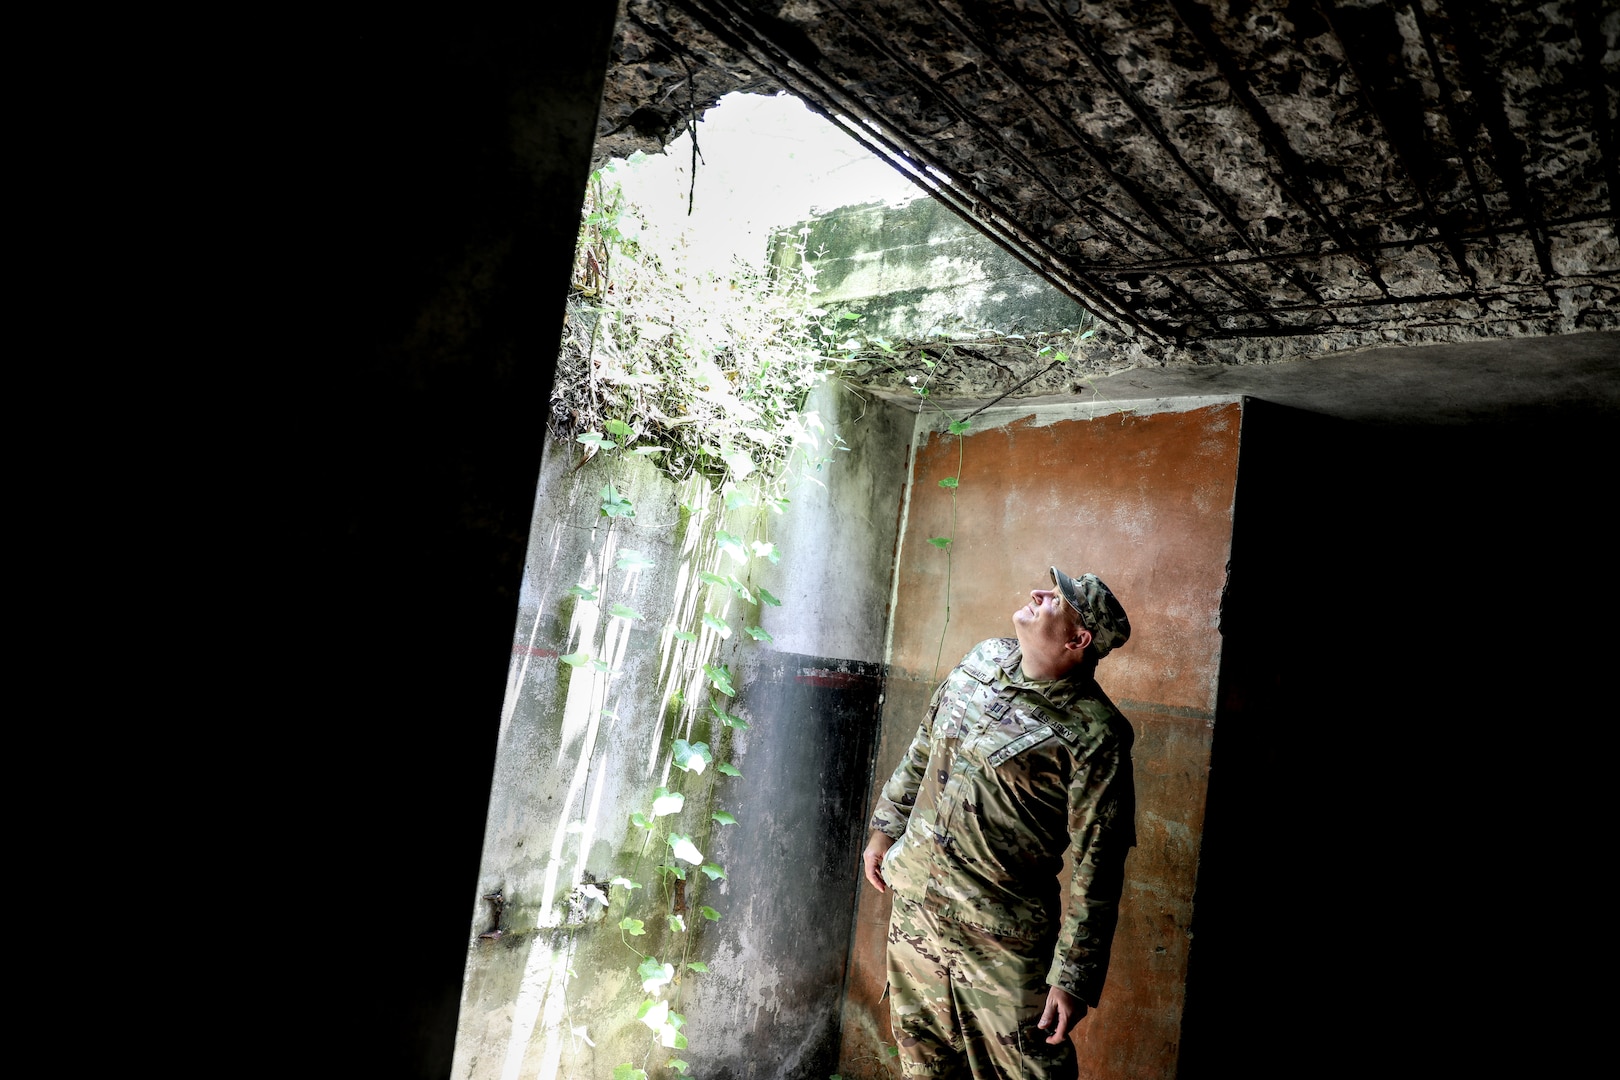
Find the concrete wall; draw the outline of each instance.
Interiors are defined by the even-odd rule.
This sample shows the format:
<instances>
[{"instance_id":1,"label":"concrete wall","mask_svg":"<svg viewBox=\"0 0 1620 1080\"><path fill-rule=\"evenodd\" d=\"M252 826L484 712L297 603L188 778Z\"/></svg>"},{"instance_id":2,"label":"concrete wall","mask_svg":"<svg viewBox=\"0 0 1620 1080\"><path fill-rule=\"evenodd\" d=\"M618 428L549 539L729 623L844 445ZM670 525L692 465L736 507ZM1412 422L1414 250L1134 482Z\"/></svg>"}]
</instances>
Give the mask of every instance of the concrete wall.
<instances>
[{"instance_id":1,"label":"concrete wall","mask_svg":"<svg viewBox=\"0 0 1620 1080\"><path fill-rule=\"evenodd\" d=\"M1079 327L1086 315L1081 307L938 201L924 197L901 206L878 204L840 208L805 224L809 231L801 238L816 270L817 304L864 314L863 331L892 338L911 337L937 326L949 331L963 325L1025 332ZM778 246L774 258L789 265L798 262L793 248Z\"/></svg>"},{"instance_id":2,"label":"concrete wall","mask_svg":"<svg viewBox=\"0 0 1620 1080\"><path fill-rule=\"evenodd\" d=\"M1133 639L1099 666L1099 679L1135 728L1139 839L1127 865L1127 883L1108 981L1100 1006L1076 1030L1083 1075L1147 1080L1175 1075L1221 655L1219 613L1230 551L1242 415L1239 403L1188 403L1171 408L1141 402L1130 411L1080 406L995 410L978 417L960 445L931 418L918 427L916 463L896 573L897 597L881 741L872 795L903 755L938 680L977 640L1011 634L1011 615L1032 588L1046 587L1048 565L1099 573L1117 592L1132 618ZM849 1076L882 1076L880 1042L891 1041L882 968L888 897L862 889L840 1071ZM947 627L947 556L926 538L953 536ZM953 520L950 494L937 481L957 474L962 467Z\"/></svg>"},{"instance_id":3,"label":"concrete wall","mask_svg":"<svg viewBox=\"0 0 1620 1080\"><path fill-rule=\"evenodd\" d=\"M859 848L875 737L890 568L904 485L909 419L828 385L817 394L822 417L852 448L799 483L786 516L742 509L728 514L702 481L677 488L646 462L602 454L580 466L577 446L548 445L524 576L477 893L501 893L505 904L497 926L494 905L480 898L473 905L454 1077L607 1076L621 1061L654 1070L676 1055L706 1077L824 1076L834 1068L855 884L851 853ZM712 881L693 868L685 881L661 879L655 869L666 849L630 823L632 812L648 813L657 787L685 794L686 806L660 823L689 836L726 877ZM737 696L719 701L750 727L731 731L714 720L706 680L679 674L688 648L735 673ZM718 525L738 535L769 537L785 552L780 564L719 565L704 541ZM688 1049L670 1055L635 1017L647 997L662 998L687 1017ZM782 598L781 608L749 605L697 578L702 570L733 574ZM669 751L676 738L709 743L715 761L701 776L671 768ZM675 986L650 996L639 985L640 953L677 964ZM598 515L599 492L609 477L637 508L633 522ZM705 608L724 618L736 631L724 642L709 630L690 646L671 637L674 629L698 630ZM564 664L559 657L583 650L610 663L608 673ZM655 564L634 574L615 568L623 549L639 551ZM626 916L643 920L647 933L625 938L618 923ZM595 603L567 594L576 582L601 588ZM642 613L640 622L608 616L615 601ZM758 622L774 643L755 643L742 630ZM621 875L644 886L633 891L606 883ZM733 826L713 823L716 809L736 816ZM719 774L723 760L739 768L741 778ZM684 969L686 960L708 964L705 975ZM671 913L684 917L684 933L668 927ZM701 916L704 905L721 912L717 923Z\"/></svg>"}]
</instances>

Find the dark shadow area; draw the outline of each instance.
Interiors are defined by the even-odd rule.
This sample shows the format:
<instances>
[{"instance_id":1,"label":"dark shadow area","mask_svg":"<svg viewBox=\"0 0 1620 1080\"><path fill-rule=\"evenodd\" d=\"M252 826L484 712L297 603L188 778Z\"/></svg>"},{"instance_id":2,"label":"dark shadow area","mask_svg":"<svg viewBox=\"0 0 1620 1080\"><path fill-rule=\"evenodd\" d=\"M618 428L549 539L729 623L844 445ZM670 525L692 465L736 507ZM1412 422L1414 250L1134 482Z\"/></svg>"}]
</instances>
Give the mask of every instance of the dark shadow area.
<instances>
[{"instance_id":1,"label":"dark shadow area","mask_svg":"<svg viewBox=\"0 0 1620 1080\"><path fill-rule=\"evenodd\" d=\"M256 754L267 774L268 837L247 878L267 893L254 915L270 925L272 965L297 981L274 992L269 1055L297 1072L440 1080L450 1072L463 965L475 914L477 871L499 717L562 314L615 6L591 2L495 16L443 15L378 23L340 15L275 57L275 121L264 135L281 186L266 201L290 256L271 273L268 332L281 350L257 391L270 414L264 518L276 539L268 577L252 578L270 617L261 633L278 650L265 685L268 717Z\"/></svg>"},{"instance_id":2,"label":"dark shadow area","mask_svg":"<svg viewBox=\"0 0 1620 1080\"><path fill-rule=\"evenodd\" d=\"M1551 416L1526 413L1466 427L1374 429L1251 401L1245 416L1229 590L1223 608L1223 665L1205 836L1200 859L1180 1079L1201 1080L1240 1068L1245 1076L1341 1076L1393 1068L1395 1076L1451 1072L1472 1059L1505 1069L1532 1044L1500 1039L1500 1028L1546 1009L1529 961L1559 936L1556 870L1581 827L1569 812L1576 740L1565 739L1568 725L1592 721L1601 703L1590 664L1600 645L1586 630L1610 597L1607 509L1589 467L1614 460L1613 418L1596 409Z\"/></svg>"}]
</instances>

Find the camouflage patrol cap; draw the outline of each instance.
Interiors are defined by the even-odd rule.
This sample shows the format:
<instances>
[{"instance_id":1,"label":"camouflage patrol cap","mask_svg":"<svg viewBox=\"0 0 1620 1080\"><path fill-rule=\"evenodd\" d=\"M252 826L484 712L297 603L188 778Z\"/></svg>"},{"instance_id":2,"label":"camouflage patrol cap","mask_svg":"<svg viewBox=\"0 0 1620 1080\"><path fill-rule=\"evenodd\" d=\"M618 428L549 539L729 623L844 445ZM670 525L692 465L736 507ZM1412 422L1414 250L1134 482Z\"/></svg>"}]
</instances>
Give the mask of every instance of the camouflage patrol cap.
<instances>
[{"instance_id":1,"label":"camouflage patrol cap","mask_svg":"<svg viewBox=\"0 0 1620 1080\"><path fill-rule=\"evenodd\" d=\"M1083 626L1092 633L1093 647L1099 657L1125 643L1131 632L1127 615L1112 591L1094 574L1084 574L1077 578L1071 578L1055 567L1050 567L1051 576L1061 596L1078 615Z\"/></svg>"}]
</instances>

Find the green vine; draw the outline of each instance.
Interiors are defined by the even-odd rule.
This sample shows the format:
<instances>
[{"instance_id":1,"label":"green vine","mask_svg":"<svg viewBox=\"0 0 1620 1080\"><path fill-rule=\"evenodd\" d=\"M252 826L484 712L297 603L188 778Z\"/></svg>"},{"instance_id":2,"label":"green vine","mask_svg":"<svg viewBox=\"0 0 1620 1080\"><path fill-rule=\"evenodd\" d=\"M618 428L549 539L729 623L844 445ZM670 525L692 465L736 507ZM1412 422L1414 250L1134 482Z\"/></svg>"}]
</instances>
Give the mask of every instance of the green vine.
<instances>
[{"instance_id":1,"label":"green vine","mask_svg":"<svg viewBox=\"0 0 1620 1080\"><path fill-rule=\"evenodd\" d=\"M643 240L643 221L609 177L598 172L589 186L551 412L552 434L581 447L581 464L598 458L609 467L596 519L612 528L668 528L672 523L641 523L626 475L631 460L648 460L681 488L682 527L697 537L687 551L702 599L685 624L664 627L663 647L674 650L678 688L666 703L667 714L686 726L664 749L668 780L646 793L629 826L642 837L627 865L605 885L609 912L640 993L633 1017L650 1035L641 1059L616 1065L614 1080L644 1080L653 1064L685 1076L691 1036L681 1005L688 980L710 974L695 952L702 927L726 917L704 894L709 885L729 878L725 867L710 855L723 829L747 827L723 803L727 785L742 782L742 770L727 759L733 733L748 730L751 722L735 704L740 680L714 651L739 633L754 642L771 643L759 613L782 602L754 580L753 567L783 558L769 524L788 508L796 484L813 481L844 445L807 406L809 396L839 365L838 330L854 318L834 316L811 305L813 266L759 270L738 263L722 274L693 272L677 252L657 254ZM582 582L567 591L576 601L605 607L605 615L637 624L645 617L625 603L608 603L602 585ZM560 658L573 670L610 676L609 662L582 650ZM614 569L628 573L652 568L654 559L620 546ZM734 601L743 605L743 618L727 614Z\"/></svg>"},{"instance_id":2,"label":"green vine","mask_svg":"<svg viewBox=\"0 0 1620 1080\"><path fill-rule=\"evenodd\" d=\"M997 403L1022 386L1035 380L1054 368L1068 364L1071 358L1069 354L1050 345L1040 347L1036 355L1056 354L1046 367L960 420L952 418L941 408L941 413L949 419L948 432L956 437L958 449L958 463L955 475L939 480L938 486L951 492L951 536L928 538L928 543L945 551L947 559L947 573L944 616L931 680L936 682L951 614L951 595L953 560L953 549L957 518L957 494L964 462L964 434L971 425L972 418ZM927 403L929 391L926 378L914 388L915 393ZM1096 329L1092 327L1079 334L1076 342L1084 342L1092 337ZM931 375L935 367L935 362L924 358Z\"/></svg>"},{"instance_id":3,"label":"green vine","mask_svg":"<svg viewBox=\"0 0 1620 1080\"><path fill-rule=\"evenodd\" d=\"M646 461L679 486L688 557L702 598L681 625L666 625L660 634L680 678L664 707L672 737L663 750L667 779L644 794L628 825L641 839L602 893L639 993L632 1017L650 1034L639 1060L615 1065L614 1080L645 1080L650 1067L688 1074L691 1033L681 1009L688 981L711 973L696 951L703 928L726 917L704 894L728 872L711 854L723 829L747 827L724 804L723 794L743 776L730 758L732 737L751 725L737 699L739 678L715 653L724 641L772 642L760 614L782 602L754 580L754 568L783 558L770 523L786 511L798 484L812 482L845 446L808 406L810 394L827 380L876 366L909 386L926 404L941 363L967 353L991 355L998 348L1057 353L1047 370L1068 360L1056 345L978 330L968 339L895 342L859 333L860 315L825 311L813 303L815 266L800 244L797 265L758 269L738 263L722 273L693 271L679 250L653 252L640 214L606 173L596 173L589 184L550 415L552 436L579 448L580 461L606 466L596 517L611 530L671 529L675 522L643 522L635 505L632 462ZM977 413L948 421L959 448L956 474L938 483L951 494L951 536L930 539L947 557L946 600L935 677L950 619L957 490L965 459L964 437ZM625 602L612 602L603 583L581 582L566 593L634 629L647 618ZM575 673L611 678L610 661L583 648L560 659ZM626 575L653 568L656 562L633 547L619 546L613 569Z\"/></svg>"}]
</instances>

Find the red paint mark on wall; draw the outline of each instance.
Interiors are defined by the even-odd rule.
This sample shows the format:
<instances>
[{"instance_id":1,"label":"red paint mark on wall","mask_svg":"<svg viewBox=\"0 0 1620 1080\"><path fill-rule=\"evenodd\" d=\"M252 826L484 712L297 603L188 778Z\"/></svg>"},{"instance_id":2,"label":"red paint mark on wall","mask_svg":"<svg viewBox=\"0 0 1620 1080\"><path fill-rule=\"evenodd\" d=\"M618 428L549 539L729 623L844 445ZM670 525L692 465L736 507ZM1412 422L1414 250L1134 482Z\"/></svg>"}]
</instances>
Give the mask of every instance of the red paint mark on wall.
<instances>
[{"instance_id":1,"label":"red paint mark on wall","mask_svg":"<svg viewBox=\"0 0 1620 1080\"><path fill-rule=\"evenodd\" d=\"M798 683L838 689L845 689L864 684L867 680L866 676L834 669L810 668L803 668L795 678Z\"/></svg>"},{"instance_id":2,"label":"red paint mark on wall","mask_svg":"<svg viewBox=\"0 0 1620 1080\"><path fill-rule=\"evenodd\" d=\"M555 658L560 655L556 650L531 646L524 643L515 643L512 650L514 655L521 655L542 658Z\"/></svg>"}]
</instances>

